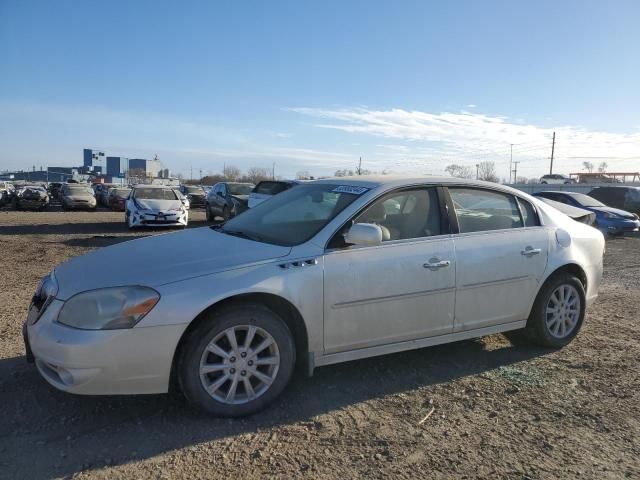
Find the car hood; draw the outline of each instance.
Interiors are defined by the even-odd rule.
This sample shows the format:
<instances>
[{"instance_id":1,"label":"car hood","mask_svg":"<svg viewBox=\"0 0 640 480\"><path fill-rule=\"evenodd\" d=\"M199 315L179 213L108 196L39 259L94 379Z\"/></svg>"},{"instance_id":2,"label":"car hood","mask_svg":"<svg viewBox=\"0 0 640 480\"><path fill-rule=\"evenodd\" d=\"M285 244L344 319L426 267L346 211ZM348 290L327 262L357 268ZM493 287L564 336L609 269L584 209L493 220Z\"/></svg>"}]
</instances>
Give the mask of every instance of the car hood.
<instances>
[{"instance_id":1,"label":"car hood","mask_svg":"<svg viewBox=\"0 0 640 480\"><path fill-rule=\"evenodd\" d=\"M137 204L143 209L161 211L174 209L178 209L182 206L182 202L178 199L174 200L166 200L144 199L136 199Z\"/></svg>"},{"instance_id":2,"label":"car hood","mask_svg":"<svg viewBox=\"0 0 640 480\"><path fill-rule=\"evenodd\" d=\"M207 227L159 235L124 242L97 250L80 257L76 257L56 267L55 274L59 284L58 298L65 300L79 292L94 289L125 285L138 285L155 286L271 260L288 255L291 249L286 247L257 242L221 233Z\"/></svg>"},{"instance_id":3,"label":"car hood","mask_svg":"<svg viewBox=\"0 0 640 480\"><path fill-rule=\"evenodd\" d=\"M624 218L631 219L635 219L635 216L631 213L627 211L610 207L604 206L602 207L587 207L591 210L595 212L605 212L614 214Z\"/></svg>"}]
</instances>

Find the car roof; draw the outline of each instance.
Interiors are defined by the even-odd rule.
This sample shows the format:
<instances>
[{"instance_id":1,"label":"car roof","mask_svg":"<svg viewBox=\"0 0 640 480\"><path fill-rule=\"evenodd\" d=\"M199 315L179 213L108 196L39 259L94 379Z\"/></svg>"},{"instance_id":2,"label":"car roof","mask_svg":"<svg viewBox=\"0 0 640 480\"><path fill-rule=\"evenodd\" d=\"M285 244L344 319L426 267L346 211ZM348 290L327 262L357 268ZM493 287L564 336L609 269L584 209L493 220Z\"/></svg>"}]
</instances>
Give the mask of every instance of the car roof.
<instances>
[{"instance_id":1,"label":"car roof","mask_svg":"<svg viewBox=\"0 0 640 480\"><path fill-rule=\"evenodd\" d=\"M592 191L594 190L603 189L611 189L609 188L618 189L636 189L640 190L640 186L636 186L612 185L610 186L598 186L594 187Z\"/></svg>"},{"instance_id":2,"label":"car roof","mask_svg":"<svg viewBox=\"0 0 640 480\"><path fill-rule=\"evenodd\" d=\"M541 191L533 193L532 195L534 195L546 193L553 194L564 194L569 195L584 194L580 192L563 191L557 190L544 190L546 191Z\"/></svg>"},{"instance_id":3,"label":"car roof","mask_svg":"<svg viewBox=\"0 0 640 480\"><path fill-rule=\"evenodd\" d=\"M421 184L464 185L495 188L502 188L512 190L507 187L497 183L446 176L428 176L430 175L418 176L382 175L367 175L365 176L355 176L335 177L310 181L308 183L343 185L358 186L369 188L375 188L384 186L393 187L401 187L406 185Z\"/></svg>"}]
</instances>

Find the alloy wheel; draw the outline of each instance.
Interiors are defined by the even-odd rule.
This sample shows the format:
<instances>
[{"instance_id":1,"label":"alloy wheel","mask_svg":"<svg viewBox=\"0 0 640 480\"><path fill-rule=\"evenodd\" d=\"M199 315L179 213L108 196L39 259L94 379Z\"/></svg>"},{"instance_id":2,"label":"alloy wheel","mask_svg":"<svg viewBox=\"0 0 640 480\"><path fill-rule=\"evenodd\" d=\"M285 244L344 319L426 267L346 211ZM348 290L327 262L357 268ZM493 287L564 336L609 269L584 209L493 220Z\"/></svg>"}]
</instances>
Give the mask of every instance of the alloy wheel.
<instances>
[{"instance_id":1,"label":"alloy wheel","mask_svg":"<svg viewBox=\"0 0 640 480\"><path fill-rule=\"evenodd\" d=\"M275 339L265 330L254 325L238 325L226 329L213 338L205 348L200 360L200 379L203 387L214 399L222 403L235 405L247 403L256 399L267 391L276 378L280 364L280 353Z\"/></svg>"},{"instance_id":2,"label":"alloy wheel","mask_svg":"<svg viewBox=\"0 0 640 480\"><path fill-rule=\"evenodd\" d=\"M576 327L580 318L581 308L581 301L577 290L573 285L567 284L562 284L555 289L551 294L546 309L546 315L545 322L550 335L561 340L571 334Z\"/></svg>"}]
</instances>

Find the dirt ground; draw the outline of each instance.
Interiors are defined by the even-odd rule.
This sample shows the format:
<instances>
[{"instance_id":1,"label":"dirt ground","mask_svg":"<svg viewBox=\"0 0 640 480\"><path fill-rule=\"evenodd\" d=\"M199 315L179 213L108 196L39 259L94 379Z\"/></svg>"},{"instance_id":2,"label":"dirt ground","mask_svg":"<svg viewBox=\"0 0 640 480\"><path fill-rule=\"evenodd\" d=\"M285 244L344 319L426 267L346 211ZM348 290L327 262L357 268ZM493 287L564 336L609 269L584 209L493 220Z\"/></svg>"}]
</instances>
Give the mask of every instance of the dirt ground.
<instances>
[{"instance_id":1,"label":"dirt ground","mask_svg":"<svg viewBox=\"0 0 640 480\"><path fill-rule=\"evenodd\" d=\"M638 327L640 304L640 237L608 240L601 297L588 311L585 325L574 343L559 351L544 350L500 335L317 369L314 378L296 378L272 408L249 418L237 420L209 418L191 409L178 394L125 397L81 397L58 392L40 378L34 366L26 363L20 330L29 300L40 278L65 259L132 237L124 228L122 212L17 212L1 210L0 223L0 477L9 479L78 478L321 478L592 478L603 479L640 478L640 335ZM202 211L192 214L192 227L204 225Z\"/></svg>"}]
</instances>

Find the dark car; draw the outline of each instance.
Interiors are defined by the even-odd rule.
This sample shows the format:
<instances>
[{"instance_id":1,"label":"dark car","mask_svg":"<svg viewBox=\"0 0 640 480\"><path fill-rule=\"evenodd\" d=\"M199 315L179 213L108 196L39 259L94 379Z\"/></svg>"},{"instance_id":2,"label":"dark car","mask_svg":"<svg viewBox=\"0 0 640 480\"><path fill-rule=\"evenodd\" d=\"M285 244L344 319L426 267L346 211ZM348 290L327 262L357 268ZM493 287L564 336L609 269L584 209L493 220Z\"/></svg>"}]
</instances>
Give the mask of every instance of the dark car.
<instances>
[{"instance_id":1,"label":"dark car","mask_svg":"<svg viewBox=\"0 0 640 480\"><path fill-rule=\"evenodd\" d=\"M596 187L589 192L589 196L594 198L609 206L617 208L640 215L640 187L628 186L607 186L603 187Z\"/></svg>"},{"instance_id":2,"label":"dark car","mask_svg":"<svg viewBox=\"0 0 640 480\"><path fill-rule=\"evenodd\" d=\"M60 182L50 182L48 185L48 190L50 198L51 199L58 199L60 191L62 187L62 183Z\"/></svg>"},{"instance_id":3,"label":"dark car","mask_svg":"<svg viewBox=\"0 0 640 480\"><path fill-rule=\"evenodd\" d=\"M49 196L44 187L28 185L22 188L19 191L13 198L13 202L15 209L24 210L46 210L49 204Z\"/></svg>"},{"instance_id":4,"label":"dark car","mask_svg":"<svg viewBox=\"0 0 640 480\"><path fill-rule=\"evenodd\" d=\"M561 191L544 191L532 194L535 196L545 198L572 206L577 207L594 212L596 215L595 227L600 229L604 233L612 235L619 235L628 232L637 231L640 227L640 222L638 215L608 206L590 196L580 193Z\"/></svg>"},{"instance_id":5,"label":"dark car","mask_svg":"<svg viewBox=\"0 0 640 480\"><path fill-rule=\"evenodd\" d=\"M6 182L0 182L0 206L2 206L11 203L16 193L15 188L12 183Z\"/></svg>"},{"instance_id":6,"label":"dark car","mask_svg":"<svg viewBox=\"0 0 640 480\"><path fill-rule=\"evenodd\" d=\"M109 208L113 210L120 211L125 211L126 200L131 192L131 188L119 187L109 188L107 203Z\"/></svg>"},{"instance_id":7,"label":"dark car","mask_svg":"<svg viewBox=\"0 0 640 480\"><path fill-rule=\"evenodd\" d=\"M206 203L206 193L202 186L196 185L181 185L179 190L189 201L189 207L192 208L204 207Z\"/></svg>"},{"instance_id":8,"label":"dark car","mask_svg":"<svg viewBox=\"0 0 640 480\"><path fill-rule=\"evenodd\" d=\"M205 206L207 221L214 221L216 216L220 216L225 221L245 211L248 207L248 196L256 185L249 183L221 182L215 185L208 193Z\"/></svg>"},{"instance_id":9,"label":"dark car","mask_svg":"<svg viewBox=\"0 0 640 480\"><path fill-rule=\"evenodd\" d=\"M266 180L264 181L260 181L253 189L249 196L248 203L248 207L252 208L276 195L285 191L300 183L298 180Z\"/></svg>"}]
</instances>

